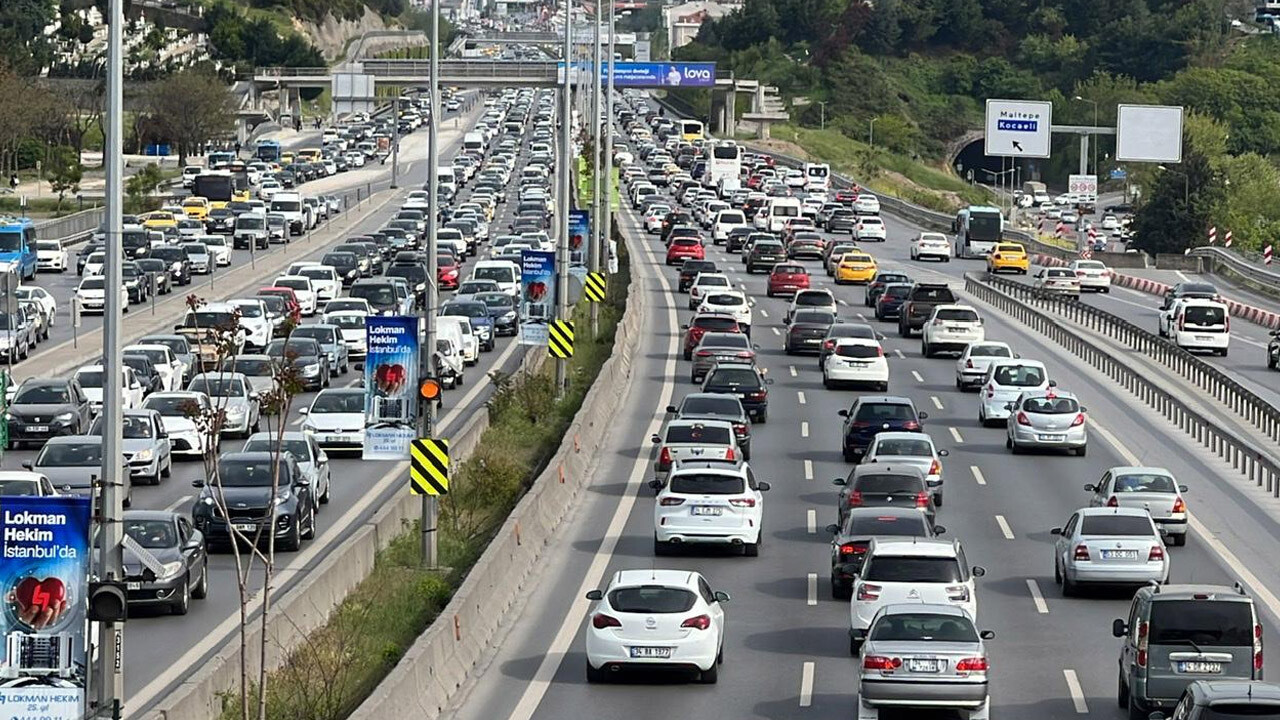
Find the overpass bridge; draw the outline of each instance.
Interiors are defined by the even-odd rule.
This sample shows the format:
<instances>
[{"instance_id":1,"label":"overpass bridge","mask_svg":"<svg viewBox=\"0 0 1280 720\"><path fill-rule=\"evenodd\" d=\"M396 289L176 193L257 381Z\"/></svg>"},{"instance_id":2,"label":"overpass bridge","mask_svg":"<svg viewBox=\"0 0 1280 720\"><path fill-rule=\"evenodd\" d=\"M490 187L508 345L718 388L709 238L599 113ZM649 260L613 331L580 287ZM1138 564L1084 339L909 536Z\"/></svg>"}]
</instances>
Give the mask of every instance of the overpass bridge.
<instances>
[{"instance_id":1,"label":"overpass bridge","mask_svg":"<svg viewBox=\"0 0 1280 720\"><path fill-rule=\"evenodd\" d=\"M438 82L444 85L489 86L556 86L559 79L559 70L557 61L514 61L441 59ZM366 59L350 71L373 76L375 85L409 86L429 85L431 81L429 60ZM334 72L329 68L260 67L255 70L253 81L262 89L330 88Z\"/></svg>"}]
</instances>

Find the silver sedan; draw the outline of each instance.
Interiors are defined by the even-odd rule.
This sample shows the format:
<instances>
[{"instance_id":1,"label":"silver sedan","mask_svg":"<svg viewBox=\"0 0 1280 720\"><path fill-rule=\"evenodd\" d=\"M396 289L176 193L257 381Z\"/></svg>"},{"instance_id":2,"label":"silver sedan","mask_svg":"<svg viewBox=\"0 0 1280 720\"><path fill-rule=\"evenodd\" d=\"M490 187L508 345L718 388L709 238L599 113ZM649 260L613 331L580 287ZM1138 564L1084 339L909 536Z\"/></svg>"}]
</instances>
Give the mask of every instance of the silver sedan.
<instances>
[{"instance_id":1,"label":"silver sedan","mask_svg":"<svg viewBox=\"0 0 1280 720\"><path fill-rule=\"evenodd\" d=\"M1013 402L1009 404L1010 419L1007 423L1006 447L1016 454L1027 449L1063 449L1084 457L1087 448L1086 409L1073 394L1050 388L1024 392Z\"/></svg>"},{"instance_id":2,"label":"silver sedan","mask_svg":"<svg viewBox=\"0 0 1280 720\"><path fill-rule=\"evenodd\" d=\"M1055 582L1060 584L1064 596L1072 596L1083 584L1142 585L1153 581L1163 584L1168 580L1170 566L1161 533L1148 513L1144 509L1127 507L1091 507L1077 510L1063 527L1051 529L1051 534L1056 536L1054 564Z\"/></svg>"}]
</instances>

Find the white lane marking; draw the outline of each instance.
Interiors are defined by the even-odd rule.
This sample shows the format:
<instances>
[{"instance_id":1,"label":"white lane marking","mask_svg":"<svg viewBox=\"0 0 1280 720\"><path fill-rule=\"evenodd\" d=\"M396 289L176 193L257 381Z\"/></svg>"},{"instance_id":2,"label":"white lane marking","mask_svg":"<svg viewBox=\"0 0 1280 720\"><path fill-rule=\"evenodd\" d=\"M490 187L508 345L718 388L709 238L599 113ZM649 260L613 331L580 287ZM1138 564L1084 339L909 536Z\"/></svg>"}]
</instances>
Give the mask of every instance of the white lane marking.
<instances>
[{"instance_id":1,"label":"white lane marking","mask_svg":"<svg viewBox=\"0 0 1280 720\"><path fill-rule=\"evenodd\" d=\"M806 397L804 391L797 391L798 404L805 405L807 401L806 402Z\"/></svg>"},{"instance_id":2,"label":"white lane marking","mask_svg":"<svg viewBox=\"0 0 1280 720\"><path fill-rule=\"evenodd\" d=\"M301 424L304 420L306 416L299 416L290 422L290 424L295 426Z\"/></svg>"},{"instance_id":3,"label":"white lane marking","mask_svg":"<svg viewBox=\"0 0 1280 720\"><path fill-rule=\"evenodd\" d=\"M808 438L810 433L809 424L807 421L802 421L801 426L801 438Z\"/></svg>"},{"instance_id":4,"label":"white lane marking","mask_svg":"<svg viewBox=\"0 0 1280 720\"><path fill-rule=\"evenodd\" d=\"M812 606L817 606L817 597L818 577L817 573L809 573L807 576L807 605Z\"/></svg>"},{"instance_id":5,"label":"white lane marking","mask_svg":"<svg viewBox=\"0 0 1280 720\"><path fill-rule=\"evenodd\" d=\"M794 365L790 365L789 370L791 377L797 377L798 375L797 369Z\"/></svg>"},{"instance_id":6,"label":"white lane marking","mask_svg":"<svg viewBox=\"0 0 1280 720\"><path fill-rule=\"evenodd\" d=\"M960 444L964 443L964 440L957 428L953 427L948 428L953 439L956 443Z\"/></svg>"},{"instance_id":7,"label":"white lane marking","mask_svg":"<svg viewBox=\"0 0 1280 720\"><path fill-rule=\"evenodd\" d=\"M184 495L165 508L165 512L174 512L180 507L190 502L194 497L190 495Z\"/></svg>"},{"instance_id":8,"label":"white lane marking","mask_svg":"<svg viewBox=\"0 0 1280 720\"><path fill-rule=\"evenodd\" d=\"M747 289L745 283L740 283L740 287L745 291Z\"/></svg>"},{"instance_id":9,"label":"white lane marking","mask_svg":"<svg viewBox=\"0 0 1280 720\"><path fill-rule=\"evenodd\" d=\"M995 517L996 522L1006 540L1014 540L1015 537L1005 517L1002 515L997 514Z\"/></svg>"},{"instance_id":10,"label":"white lane marking","mask_svg":"<svg viewBox=\"0 0 1280 720\"><path fill-rule=\"evenodd\" d=\"M1088 708L1083 691L1074 669L1063 669L1063 672L1076 713L1081 714L1088 714Z\"/></svg>"},{"instance_id":11,"label":"white lane marking","mask_svg":"<svg viewBox=\"0 0 1280 720\"><path fill-rule=\"evenodd\" d=\"M1219 558L1245 586L1252 590L1255 599L1260 599L1273 614L1280 615L1280 600L1215 534L1193 514L1189 518L1189 527ZM1091 421L1092 427L1098 434L1132 465L1142 465L1141 459L1128 448L1109 430L1095 421Z\"/></svg>"},{"instance_id":12,"label":"white lane marking","mask_svg":"<svg viewBox=\"0 0 1280 720\"><path fill-rule=\"evenodd\" d=\"M815 509L808 509L806 513L806 526L808 534L816 534L817 528L817 514Z\"/></svg>"},{"instance_id":13,"label":"white lane marking","mask_svg":"<svg viewBox=\"0 0 1280 720\"><path fill-rule=\"evenodd\" d=\"M1036 580L1029 578L1025 580L1037 611L1040 614L1049 614L1048 606Z\"/></svg>"},{"instance_id":14,"label":"white lane marking","mask_svg":"<svg viewBox=\"0 0 1280 720\"><path fill-rule=\"evenodd\" d=\"M811 707L812 701L815 663L811 661L805 661L802 666L801 686L799 697L799 707Z\"/></svg>"},{"instance_id":15,"label":"white lane marking","mask_svg":"<svg viewBox=\"0 0 1280 720\"><path fill-rule=\"evenodd\" d=\"M812 480L814 477L814 472L812 460L806 459L803 463L805 479L808 480Z\"/></svg>"},{"instance_id":16,"label":"white lane marking","mask_svg":"<svg viewBox=\"0 0 1280 720\"><path fill-rule=\"evenodd\" d=\"M1190 282L1190 278L1181 271L1174 270L1175 274L1184 282Z\"/></svg>"},{"instance_id":17,"label":"white lane marking","mask_svg":"<svg viewBox=\"0 0 1280 720\"><path fill-rule=\"evenodd\" d=\"M905 356L900 349L895 348L894 351L895 355L899 358L905 358Z\"/></svg>"},{"instance_id":18,"label":"white lane marking","mask_svg":"<svg viewBox=\"0 0 1280 720\"><path fill-rule=\"evenodd\" d=\"M760 312L760 315L764 318L768 318L769 316L767 310L761 308L759 312Z\"/></svg>"},{"instance_id":19,"label":"white lane marking","mask_svg":"<svg viewBox=\"0 0 1280 720\"><path fill-rule=\"evenodd\" d=\"M780 336L781 334L778 328L776 327L771 327L772 332L776 335L774 336Z\"/></svg>"},{"instance_id":20,"label":"white lane marking","mask_svg":"<svg viewBox=\"0 0 1280 720\"><path fill-rule=\"evenodd\" d=\"M970 467L971 473L975 481L979 485L985 485L987 484L984 476L981 470L978 466L974 465Z\"/></svg>"},{"instance_id":21,"label":"white lane marking","mask_svg":"<svg viewBox=\"0 0 1280 720\"><path fill-rule=\"evenodd\" d=\"M846 300L842 299L839 299L838 302L841 305L845 306L849 306L849 304Z\"/></svg>"},{"instance_id":22,"label":"white lane marking","mask_svg":"<svg viewBox=\"0 0 1280 720\"><path fill-rule=\"evenodd\" d=\"M866 320L866 316L861 312L856 313L856 314L859 319L865 322Z\"/></svg>"},{"instance_id":23,"label":"white lane marking","mask_svg":"<svg viewBox=\"0 0 1280 720\"><path fill-rule=\"evenodd\" d=\"M918 382L923 383L924 379L917 370L912 370L911 373L914 379Z\"/></svg>"},{"instance_id":24,"label":"white lane marking","mask_svg":"<svg viewBox=\"0 0 1280 720\"><path fill-rule=\"evenodd\" d=\"M931 400L933 403L936 409L941 410L945 409L940 399L936 396L931 396Z\"/></svg>"}]
</instances>

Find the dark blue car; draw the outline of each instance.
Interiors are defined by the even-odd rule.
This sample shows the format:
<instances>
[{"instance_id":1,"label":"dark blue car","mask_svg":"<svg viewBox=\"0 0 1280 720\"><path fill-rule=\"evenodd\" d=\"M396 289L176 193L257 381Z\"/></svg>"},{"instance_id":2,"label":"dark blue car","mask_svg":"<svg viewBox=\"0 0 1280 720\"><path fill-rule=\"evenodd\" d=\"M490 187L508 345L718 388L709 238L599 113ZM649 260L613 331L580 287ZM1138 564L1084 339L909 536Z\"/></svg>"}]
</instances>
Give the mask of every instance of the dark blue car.
<instances>
[{"instance_id":1,"label":"dark blue car","mask_svg":"<svg viewBox=\"0 0 1280 720\"><path fill-rule=\"evenodd\" d=\"M877 320L884 320L895 319L899 317L904 303L910 292L912 286L908 284L895 284L886 285L878 295L875 301L875 316Z\"/></svg>"},{"instance_id":2,"label":"dark blue car","mask_svg":"<svg viewBox=\"0 0 1280 720\"><path fill-rule=\"evenodd\" d=\"M922 431L922 421L928 418L926 412L918 412L910 399L896 396L865 396L860 398L847 410L838 411L843 418L842 441L843 456L846 462L859 462L875 435L884 431Z\"/></svg>"},{"instance_id":3,"label":"dark blue car","mask_svg":"<svg viewBox=\"0 0 1280 720\"><path fill-rule=\"evenodd\" d=\"M496 345L496 337L494 323L490 315L488 307L484 302L465 300L453 300L442 304L439 314L443 316L458 316L468 318L477 337L482 351L492 351Z\"/></svg>"}]
</instances>

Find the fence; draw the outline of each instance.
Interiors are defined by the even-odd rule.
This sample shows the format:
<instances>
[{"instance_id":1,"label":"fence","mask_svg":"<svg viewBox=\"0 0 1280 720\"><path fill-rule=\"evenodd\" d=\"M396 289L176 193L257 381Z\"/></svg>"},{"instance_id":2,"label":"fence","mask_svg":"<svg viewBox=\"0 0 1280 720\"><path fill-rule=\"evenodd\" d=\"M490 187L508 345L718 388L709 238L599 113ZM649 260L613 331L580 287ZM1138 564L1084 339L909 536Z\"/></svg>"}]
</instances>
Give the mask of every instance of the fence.
<instances>
[{"instance_id":1,"label":"fence","mask_svg":"<svg viewBox=\"0 0 1280 720\"><path fill-rule=\"evenodd\" d=\"M74 213L60 218L37 222L36 227L37 238L41 240L61 240L64 244L72 244L89 236L103 224L105 216L105 208L100 207Z\"/></svg>"}]
</instances>

